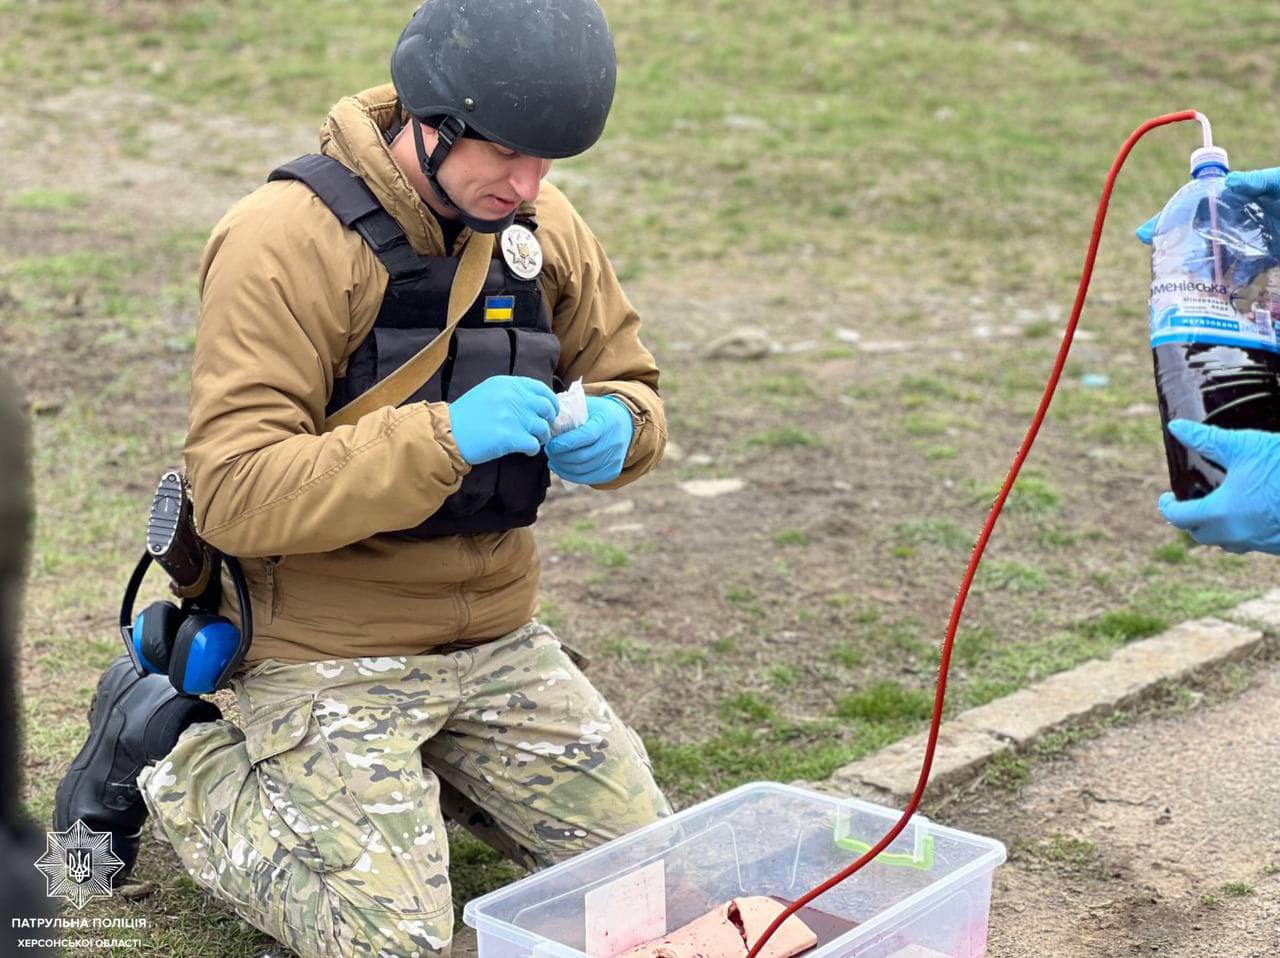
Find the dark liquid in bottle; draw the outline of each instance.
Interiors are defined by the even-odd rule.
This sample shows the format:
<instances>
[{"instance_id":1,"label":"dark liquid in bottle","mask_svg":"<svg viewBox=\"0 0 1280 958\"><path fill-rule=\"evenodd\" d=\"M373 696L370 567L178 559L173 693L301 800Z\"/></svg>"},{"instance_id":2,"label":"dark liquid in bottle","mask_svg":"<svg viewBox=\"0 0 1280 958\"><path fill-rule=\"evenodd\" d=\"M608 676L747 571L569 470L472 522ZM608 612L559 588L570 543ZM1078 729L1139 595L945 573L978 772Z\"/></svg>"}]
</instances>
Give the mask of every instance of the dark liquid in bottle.
<instances>
[{"instance_id":1,"label":"dark liquid in bottle","mask_svg":"<svg viewBox=\"0 0 1280 958\"><path fill-rule=\"evenodd\" d=\"M1172 490L1179 501L1203 497L1218 486L1226 473L1218 464L1183 446L1168 433L1167 424L1173 419L1182 418L1230 429L1255 429L1280 432L1280 354L1225 345L1172 343L1156 346L1153 350L1156 383Z\"/></svg>"}]
</instances>

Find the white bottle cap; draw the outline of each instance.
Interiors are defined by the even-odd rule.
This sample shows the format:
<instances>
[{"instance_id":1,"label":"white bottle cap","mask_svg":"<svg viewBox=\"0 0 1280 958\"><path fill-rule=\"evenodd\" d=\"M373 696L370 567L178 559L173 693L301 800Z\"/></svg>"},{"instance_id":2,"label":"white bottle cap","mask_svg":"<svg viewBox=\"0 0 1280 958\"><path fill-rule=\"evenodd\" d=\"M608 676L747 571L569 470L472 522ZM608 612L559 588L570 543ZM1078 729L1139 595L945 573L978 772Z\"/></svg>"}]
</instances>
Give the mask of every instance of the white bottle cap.
<instances>
[{"instance_id":1,"label":"white bottle cap","mask_svg":"<svg viewBox=\"0 0 1280 958\"><path fill-rule=\"evenodd\" d=\"M1190 171L1193 173L1202 166L1215 164L1229 170L1228 155L1225 149L1215 146L1207 146L1196 149L1190 156Z\"/></svg>"}]
</instances>

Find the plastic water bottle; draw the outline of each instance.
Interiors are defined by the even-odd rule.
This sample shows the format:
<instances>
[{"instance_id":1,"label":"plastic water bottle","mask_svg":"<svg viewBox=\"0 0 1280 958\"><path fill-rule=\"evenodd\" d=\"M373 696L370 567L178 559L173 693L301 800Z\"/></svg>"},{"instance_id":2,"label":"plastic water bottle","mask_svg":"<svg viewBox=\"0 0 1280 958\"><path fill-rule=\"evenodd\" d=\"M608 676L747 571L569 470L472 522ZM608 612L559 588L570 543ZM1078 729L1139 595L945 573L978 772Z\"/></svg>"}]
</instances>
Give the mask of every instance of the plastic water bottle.
<instances>
[{"instance_id":1,"label":"plastic water bottle","mask_svg":"<svg viewBox=\"0 0 1280 958\"><path fill-rule=\"evenodd\" d=\"M1226 474L1220 465L1182 446L1166 429L1170 420L1181 418L1233 429L1250 428L1280 432L1280 350L1275 329L1280 317L1280 248L1277 236L1280 225L1270 221L1258 204L1226 190L1227 153L1218 147L1204 147L1191 154L1191 180L1171 198L1158 218L1153 239L1150 332L1158 396L1172 490L1179 499L1199 498L1216 488Z\"/></svg>"}]
</instances>

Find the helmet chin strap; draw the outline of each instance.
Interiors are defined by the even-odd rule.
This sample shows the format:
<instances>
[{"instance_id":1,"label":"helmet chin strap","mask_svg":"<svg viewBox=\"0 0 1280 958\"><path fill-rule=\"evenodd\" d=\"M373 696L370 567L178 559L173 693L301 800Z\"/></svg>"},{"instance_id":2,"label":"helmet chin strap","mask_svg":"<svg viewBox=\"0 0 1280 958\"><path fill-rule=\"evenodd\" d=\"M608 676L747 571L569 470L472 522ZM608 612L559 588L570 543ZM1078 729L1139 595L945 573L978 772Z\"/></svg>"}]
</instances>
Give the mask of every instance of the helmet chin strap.
<instances>
[{"instance_id":1,"label":"helmet chin strap","mask_svg":"<svg viewBox=\"0 0 1280 958\"><path fill-rule=\"evenodd\" d=\"M499 219L487 220L472 216L460 208L449 196L438 180L438 173L457 139L466 132L466 125L456 117L446 116L437 129L437 142L429 157L426 151L420 121L415 117L411 121L418 158L422 172L439 199L468 227L477 232L486 233L499 233L514 222L515 211Z\"/></svg>"}]
</instances>

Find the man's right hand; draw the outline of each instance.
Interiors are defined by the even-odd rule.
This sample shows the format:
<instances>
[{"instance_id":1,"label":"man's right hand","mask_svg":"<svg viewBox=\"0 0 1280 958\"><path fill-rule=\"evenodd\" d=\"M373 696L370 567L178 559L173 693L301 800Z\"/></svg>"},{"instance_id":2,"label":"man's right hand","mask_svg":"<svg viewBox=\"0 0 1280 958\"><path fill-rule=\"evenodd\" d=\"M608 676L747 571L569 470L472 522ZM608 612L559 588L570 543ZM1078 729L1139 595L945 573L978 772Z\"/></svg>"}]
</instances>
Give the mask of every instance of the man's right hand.
<instances>
[{"instance_id":1,"label":"man's right hand","mask_svg":"<svg viewBox=\"0 0 1280 958\"><path fill-rule=\"evenodd\" d=\"M533 378L503 375L485 380L448 405L454 439L463 458L469 465L477 465L513 453L535 456L550 438L550 427L558 413L558 401L549 387Z\"/></svg>"}]
</instances>

